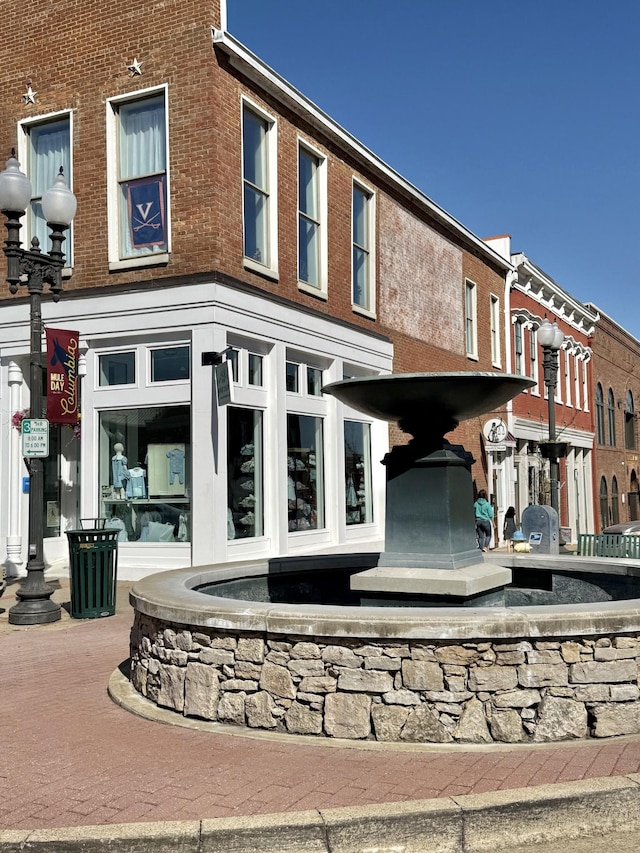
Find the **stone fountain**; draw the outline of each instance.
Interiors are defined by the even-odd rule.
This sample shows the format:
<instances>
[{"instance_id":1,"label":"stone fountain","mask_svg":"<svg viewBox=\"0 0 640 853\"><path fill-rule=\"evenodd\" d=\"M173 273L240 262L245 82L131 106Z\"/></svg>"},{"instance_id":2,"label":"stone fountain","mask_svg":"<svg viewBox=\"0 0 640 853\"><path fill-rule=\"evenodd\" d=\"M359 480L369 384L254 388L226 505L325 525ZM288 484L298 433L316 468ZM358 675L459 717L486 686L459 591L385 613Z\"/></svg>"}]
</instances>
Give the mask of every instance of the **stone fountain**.
<instances>
[{"instance_id":1,"label":"stone fountain","mask_svg":"<svg viewBox=\"0 0 640 853\"><path fill-rule=\"evenodd\" d=\"M506 586L511 580L511 570L485 561L476 544L471 465L475 460L462 446L451 444L443 437L461 422L498 408L534 382L521 376L490 373L421 373L352 379L330 384L322 389L352 407L371 416L397 423L401 430L413 436L408 444L394 447L383 461L386 471L385 549L376 566L351 577L351 588L366 593L362 603L380 603L392 596L445 597L467 598Z\"/></svg>"},{"instance_id":2,"label":"stone fountain","mask_svg":"<svg viewBox=\"0 0 640 853\"><path fill-rule=\"evenodd\" d=\"M396 423L413 437L407 445L394 448L386 457L387 485L386 543L384 553L332 553L194 567L151 575L132 586L130 597L135 616L131 636L130 683L117 668L108 687L114 700L143 716L200 727L219 723L307 736L419 743L539 742L640 733L640 596L640 561L506 553L481 554L475 544L470 454L443 437L461 421L497 409L531 383L520 376L452 373L388 376L333 383L324 390L359 410Z\"/></svg>"}]
</instances>

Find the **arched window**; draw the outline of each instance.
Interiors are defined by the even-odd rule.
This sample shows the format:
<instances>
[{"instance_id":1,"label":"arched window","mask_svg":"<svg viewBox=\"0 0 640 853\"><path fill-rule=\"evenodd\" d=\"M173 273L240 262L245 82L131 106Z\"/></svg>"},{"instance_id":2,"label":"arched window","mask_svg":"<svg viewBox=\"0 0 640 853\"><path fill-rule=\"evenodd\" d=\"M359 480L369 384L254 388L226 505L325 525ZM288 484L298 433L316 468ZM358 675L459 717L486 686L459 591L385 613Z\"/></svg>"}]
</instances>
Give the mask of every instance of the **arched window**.
<instances>
[{"instance_id":1,"label":"arched window","mask_svg":"<svg viewBox=\"0 0 640 853\"><path fill-rule=\"evenodd\" d=\"M596 387L595 401L596 417L596 440L598 444L605 444L604 433L604 406L602 385L599 382Z\"/></svg>"},{"instance_id":2,"label":"arched window","mask_svg":"<svg viewBox=\"0 0 640 853\"><path fill-rule=\"evenodd\" d=\"M611 493L611 516L612 524L617 524L620 522L619 505L618 485L616 476L612 476Z\"/></svg>"},{"instance_id":3,"label":"arched window","mask_svg":"<svg viewBox=\"0 0 640 853\"><path fill-rule=\"evenodd\" d=\"M636 448L635 429L634 403L631 391L627 392L625 415L625 448L628 450L633 450Z\"/></svg>"},{"instance_id":4,"label":"arched window","mask_svg":"<svg viewBox=\"0 0 640 853\"><path fill-rule=\"evenodd\" d=\"M629 484L628 501L629 520L634 521L639 519L640 497L639 486L636 472L635 469L631 471Z\"/></svg>"},{"instance_id":5,"label":"arched window","mask_svg":"<svg viewBox=\"0 0 640 853\"><path fill-rule=\"evenodd\" d=\"M616 445L615 424L615 403L613 390L609 387L607 408L608 424L608 443L611 447Z\"/></svg>"},{"instance_id":6,"label":"arched window","mask_svg":"<svg viewBox=\"0 0 640 853\"><path fill-rule=\"evenodd\" d=\"M609 526L608 492L606 479L603 475L600 482L599 500L600 510L600 528L601 530L608 526Z\"/></svg>"}]
</instances>

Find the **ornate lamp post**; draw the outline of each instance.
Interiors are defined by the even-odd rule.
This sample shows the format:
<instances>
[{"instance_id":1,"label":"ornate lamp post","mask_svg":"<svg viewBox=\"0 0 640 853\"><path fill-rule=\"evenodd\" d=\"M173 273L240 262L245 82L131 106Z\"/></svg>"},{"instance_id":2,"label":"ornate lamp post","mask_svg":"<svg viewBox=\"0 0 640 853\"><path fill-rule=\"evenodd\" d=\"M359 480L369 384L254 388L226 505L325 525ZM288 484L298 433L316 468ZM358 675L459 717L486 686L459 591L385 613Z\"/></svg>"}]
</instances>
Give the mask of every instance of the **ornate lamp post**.
<instances>
[{"instance_id":1,"label":"ornate lamp post","mask_svg":"<svg viewBox=\"0 0 640 853\"><path fill-rule=\"evenodd\" d=\"M7 258L7 280L11 294L17 293L20 285L27 287L30 299L30 411L32 417L39 418L43 416L42 353L42 330L41 299L45 283L49 284L54 301L58 301L62 286L61 274L64 263L62 244L65 238L64 232L71 222L76 211L76 198L67 186L61 170L54 184L42 197L42 210L51 232L52 247L48 254L41 252L38 239L34 237L28 250L22 248L19 233L21 226L20 220L31 200L32 192L30 181L20 169L13 150L4 171L0 172L0 209L6 218L7 237L5 241L4 252ZM42 458L35 457L25 461L29 472L29 542L26 580L17 593L19 601L8 613L9 623L25 625L49 623L59 620L61 615L60 606L49 599L53 590L44 580L43 540L44 536L43 502L44 496L44 467Z\"/></svg>"},{"instance_id":2,"label":"ornate lamp post","mask_svg":"<svg viewBox=\"0 0 640 853\"><path fill-rule=\"evenodd\" d=\"M555 410L555 390L557 386L558 362L558 352L564 340L564 335L556 323L551 324L546 318L538 331L538 340L543 350L544 383L547 389L548 401L549 447L548 457L550 461L550 492L551 506L559 513L558 484L559 465L558 461L559 455L558 450L554 443L556 439Z\"/></svg>"}]
</instances>

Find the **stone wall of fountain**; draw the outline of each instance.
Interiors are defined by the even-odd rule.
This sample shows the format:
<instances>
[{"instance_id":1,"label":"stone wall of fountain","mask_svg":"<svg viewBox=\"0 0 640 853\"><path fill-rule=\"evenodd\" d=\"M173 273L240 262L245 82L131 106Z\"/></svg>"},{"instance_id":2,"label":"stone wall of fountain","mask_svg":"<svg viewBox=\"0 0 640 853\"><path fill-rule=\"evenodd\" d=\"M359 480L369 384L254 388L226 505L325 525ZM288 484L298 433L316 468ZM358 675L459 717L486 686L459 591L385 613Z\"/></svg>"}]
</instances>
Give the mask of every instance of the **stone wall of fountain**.
<instances>
[{"instance_id":1,"label":"stone wall of fountain","mask_svg":"<svg viewBox=\"0 0 640 853\"><path fill-rule=\"evenodd\" d=\"M258 575L268 567L259 564L231 569L183 570L150 577L135 584L130 595L137 615L131 637L131 681L136 690L154 704L184 716L261 729L316 736L426 743L544 742L578 738L597 738L640 732L640 691L637 680L640 655L640 600L517 608L358 608L342 606L279 605L218 598L196 591L206 581ZM551 558L527 558L532 568L556 564ZM597 561L563 558L583 571ZM637 560L627 569L635 574L640 568ZM512 564L520 558L504 555L503 561Z\"/></svg>"}]
</instances>

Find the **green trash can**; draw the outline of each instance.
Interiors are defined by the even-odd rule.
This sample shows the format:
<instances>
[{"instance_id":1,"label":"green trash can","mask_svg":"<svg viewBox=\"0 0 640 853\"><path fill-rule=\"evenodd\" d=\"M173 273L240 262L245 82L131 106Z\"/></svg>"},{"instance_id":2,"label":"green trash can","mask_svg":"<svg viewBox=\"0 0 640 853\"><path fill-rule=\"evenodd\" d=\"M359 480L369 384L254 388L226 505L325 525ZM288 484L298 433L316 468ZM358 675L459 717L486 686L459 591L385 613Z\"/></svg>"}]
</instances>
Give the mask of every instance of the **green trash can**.
<instances>
[{"instance_id":1,"label":"green trash can","mask_svg":"<svg viewBox=\"0 0 640 853\"><path fill-rule=\"evenodd\" d=\"M80 519L84 529L67 531L69 551L71 602L71 617L83 619L104 617L114 615L116 599L118 529L105 529L104 525L105 519ZM85 526L90 523L94 524L90 528Z\"/></svg>"}]
</instances>

